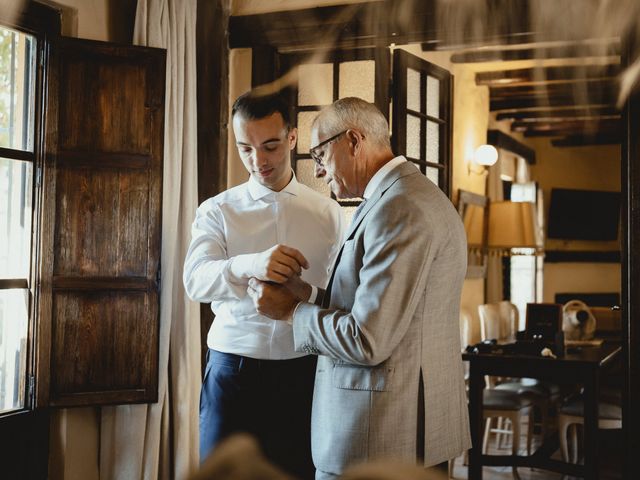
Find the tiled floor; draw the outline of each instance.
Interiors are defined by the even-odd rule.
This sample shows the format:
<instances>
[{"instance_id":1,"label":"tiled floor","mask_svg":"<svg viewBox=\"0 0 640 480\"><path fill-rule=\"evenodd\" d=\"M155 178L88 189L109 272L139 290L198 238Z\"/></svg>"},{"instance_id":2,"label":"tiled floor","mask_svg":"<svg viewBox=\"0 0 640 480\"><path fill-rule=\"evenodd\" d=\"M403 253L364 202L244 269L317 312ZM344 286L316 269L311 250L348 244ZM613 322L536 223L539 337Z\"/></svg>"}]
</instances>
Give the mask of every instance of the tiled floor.
<instances>
[{"instance_id":1,"label":"tiled floor","mask_svg":"<svg viewBox=\"0 0 640 480\"><path fill-rule=\"evenodd\" d=\"M604 451L600 478L603 480L620 480L621 476L617 467L621 464L616 457L615 453ZM559 480L564 479L562 475L552 472L539 469L533 469L519 466L518 471L521 480ZM483 480L510 480L514 479L511 467L483 467ZM491 435L489 442L489 448L487 453L493 455L509 455L511 451L511 443L509 438L506 443L500 450L495 447L495 436ZM455 460L453 478L458 479L468 479L468 467L464 465L462 456ZM522 428L523 434L520 443L521 447L520 452L521 455L526 455L526 427L524 424ZM606 443L616 443L616 438L606 438ZM560 451L554 454L553 458L561 459ZM537 448L537 443L538 437L535 438L533 448ZM611 433L603 432L610 437ZM565 477L564 478L571 479L574 477Z\"/></svg>"}]
</instances>

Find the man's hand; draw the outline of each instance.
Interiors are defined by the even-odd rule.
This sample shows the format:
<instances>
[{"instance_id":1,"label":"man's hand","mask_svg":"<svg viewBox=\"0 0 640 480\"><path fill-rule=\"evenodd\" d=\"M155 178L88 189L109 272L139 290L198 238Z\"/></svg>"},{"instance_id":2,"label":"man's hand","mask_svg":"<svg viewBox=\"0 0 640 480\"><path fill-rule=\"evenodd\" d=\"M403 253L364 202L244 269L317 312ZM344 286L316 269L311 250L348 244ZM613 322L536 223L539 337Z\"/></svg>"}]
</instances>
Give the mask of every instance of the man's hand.
<instances>
[{"instance_id":1,"label":"man's hand","mask_svg":"<svg viewBox=\"0 0 640 480\"><path fill-rule=\"evenodd\" d=\"M308 301L311 295L312 289L311 285L306 282L299 276L293 276L286 281L283 285L285 287L290 291L297 300L302 301Z\"/></svg>"},{"instance_id":2,"label":"man's hand","mask_svg":"<svg viewBox=\"0 0 640 480\"><path fill-rule=\"evenodd\" d=\"M259 280L279 283L283 283L292 277L300 275L303 268L309 268L309 263L302 253L297 249L283 245L277 245L269 249L256 255L252 268L253 276Z\"/></svg>"},{"instance_id":3,"label":"man's hand","mask_svg":"<svg viewBox=\"0 0 640 480\"><path fill-rule=\"evenodd\" d=\"M247 292L252 299L257 312L261 314L276 320L284 320L286 321L291 319L295 308L299 301L295 294L284 285L265 282L252 278L249 281Z\"/></svg>"}]
</instances>

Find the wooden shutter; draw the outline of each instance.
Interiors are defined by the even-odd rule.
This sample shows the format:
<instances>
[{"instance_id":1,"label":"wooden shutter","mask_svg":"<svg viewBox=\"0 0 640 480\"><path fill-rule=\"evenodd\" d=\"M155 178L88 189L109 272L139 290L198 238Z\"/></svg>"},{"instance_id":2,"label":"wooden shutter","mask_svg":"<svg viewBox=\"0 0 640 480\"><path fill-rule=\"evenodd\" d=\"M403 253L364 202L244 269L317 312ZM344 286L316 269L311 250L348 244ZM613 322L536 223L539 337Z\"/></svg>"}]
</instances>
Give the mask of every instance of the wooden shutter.
<instances>
[{"instance_id":1,"label":"wooden shutter","mask_svg":"<svg viewBox=\"0 0 640 480\"><path fill-rule=\"evenodd\" d=\"M393 121L392 148L395 153L404 155L449 196L451 191L451 159L453 76L446 70L397 48L393 55Z\"/></svg>"},{"instance_id":2,"label":"wooden shutter","mask_svg":"<svg viewBox=\"0 0 640 480\"><path fill-rule=\"evenodd\" d=\"M48 72L42 232L41 287L39 311L37 373L37 406L62 406L149 402L157 401L161 209L165 74L165 51L65 38L51 44Z\"/></svg>"}]
</instances>

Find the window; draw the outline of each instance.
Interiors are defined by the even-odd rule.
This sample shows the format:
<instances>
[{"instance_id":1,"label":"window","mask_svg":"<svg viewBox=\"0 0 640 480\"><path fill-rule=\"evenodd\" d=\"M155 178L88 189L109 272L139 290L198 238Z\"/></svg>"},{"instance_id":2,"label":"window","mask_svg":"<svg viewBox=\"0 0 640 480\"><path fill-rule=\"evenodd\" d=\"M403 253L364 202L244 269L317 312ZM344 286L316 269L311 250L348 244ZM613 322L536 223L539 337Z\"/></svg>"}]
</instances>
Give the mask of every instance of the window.
<instances>
[{"instance_id":1,"label":"window","mask_svg":"<svg viewBox=\"0 0 640 480\"><path fill-rule=\"evenodd\" d=\"M297 69L298 82L292 89L293 118L298 129L298 143L292 159L297 177L300 182L327 196L332 195L328 186L314 175L314 162L309 156L311 124L320 109L338 99L349 96L357 96L375 104L388 119L392 103L393 117L391 123L393 127L392 146L394 153L405 155L418 169L448 195L450 191L451 91L451 75L446 71L400 49L393 51L393 79L391 69L391 48L364 48L353 50L339 50L313 54L291 53L279 55L280 75L293 68ZM361 199L339 199L348 225ZM393 93L393 103L389 96L391 89Z\"/></svg>"},{"instance_id":2,"label":"window","mask_svg":"<svg viewBox=\"0 0 640 480\"><path fill-rule=\"evenodd\" d=\"M449 196L451 188L451 163L450 152L451 132L452 76L448 71L397 48L393 58L394 66L393 142L394 150L403 154L419 168L421 172Z\"/></svg>"},{"instance_id":3,"label":"window","mask_svg":"<svg viewBox=\"0 0 640 480\"><path fill-rule=\"evenodd\" d=\"M535 249L512 249L512 254L509 258L509 283L510 301L518 308L520 321L519 330L524 330L526 317L526 303L536 303L542 301L543 257L536 254ZM542 191L538 190L535 182L515 183L511 185L510 194L511 201L518 202L535 202L538 213L538 228L542 229Z\"/></svg>"},{"instance_id":4,"label":"window","mask_svg":"<svg viewBox=\"0 0 640 480\"><path fill-rule=\"evenodd\" d=\"M387 118L389 110L387 94L388 88L382 88L382 83L386 85L388 74L384 75L384 66L389 64L389 49L360 49L326 52L319 64L316 56L293 54L283 55L283 65L288 69L293 68L297 69L298 83L292 91L295 123L298 129L298 143L292 159L297 178L302 183L327 196L332 196L330 189L322 179L314 178L314 163L309 154L311 125L319 110L340 98L357 96L377 105ZM338 199L345 216L345 220L348 225L361 199Z\"/></svg>"},{"instance_id":5,"label":"window","mask_svg":"<svg viewBox=\"0 0 640 480\"><path fill-rule=\"evenodd\" d=\"M27 381L29 319L33 304L31 267L32 249L34 155L35 115L35 75L36 39L31 35L0 26L0 413L21 409L27 406Z\"/></svg>"},{"instance_id":6,"label":"window","mask_svg":"<svg viewBox=\"0 0 640 480\"><path fill-rule=\"evenodd\" d=\"M151 402L157 398L161 219L165 52L159 49L117 45L59 37L60 19L56 10L31 1L15 23L4 23L0 11L0 417L0 429L10 428L11 436L22 430L15 417L26 417L41 407Z\"/></svg>"}]
</instances>

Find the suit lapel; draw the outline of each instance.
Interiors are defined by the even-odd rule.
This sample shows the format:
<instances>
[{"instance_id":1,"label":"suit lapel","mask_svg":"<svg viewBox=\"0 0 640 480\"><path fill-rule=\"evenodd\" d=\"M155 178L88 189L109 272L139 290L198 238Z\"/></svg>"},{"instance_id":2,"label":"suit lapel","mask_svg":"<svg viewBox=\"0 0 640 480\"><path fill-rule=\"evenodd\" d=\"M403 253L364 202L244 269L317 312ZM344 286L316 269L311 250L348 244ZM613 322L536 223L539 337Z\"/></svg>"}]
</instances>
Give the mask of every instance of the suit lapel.
<instances>
[{"instance_id":1,"label":"suit lapel","mask_svg":"<svg viewBox=\"0 0 640 480\"><path fill-rule=\"evenodd\" d=\"M420 173L408 160L390 171L383 180L370 199L369 198L359 215L356 221L351 223L344 240L352 239L353 235L367 214L375 204L379 201L389 188L392 185L399 179L405 176Z\"/></svg>"},{"instance_id":2,"label":"suit lapel","mask_svg":"<svg viewBox=\"0 0 640 480\"><path fill-rule=\"evenodd\" d=\"M383 180L370 199L367 200L356 221L351 223L345 237L345 242L353 237L357 229L362 222L364 218L371 209L382 197L390 187L399 179L406 176L420 173L408 160L392 170ZM331 293L331 289L336 272L343 252L344 242L336 258L331 277L327 286L323 300L323 307L329 307Z\"/></svg>"}]
</instances>

